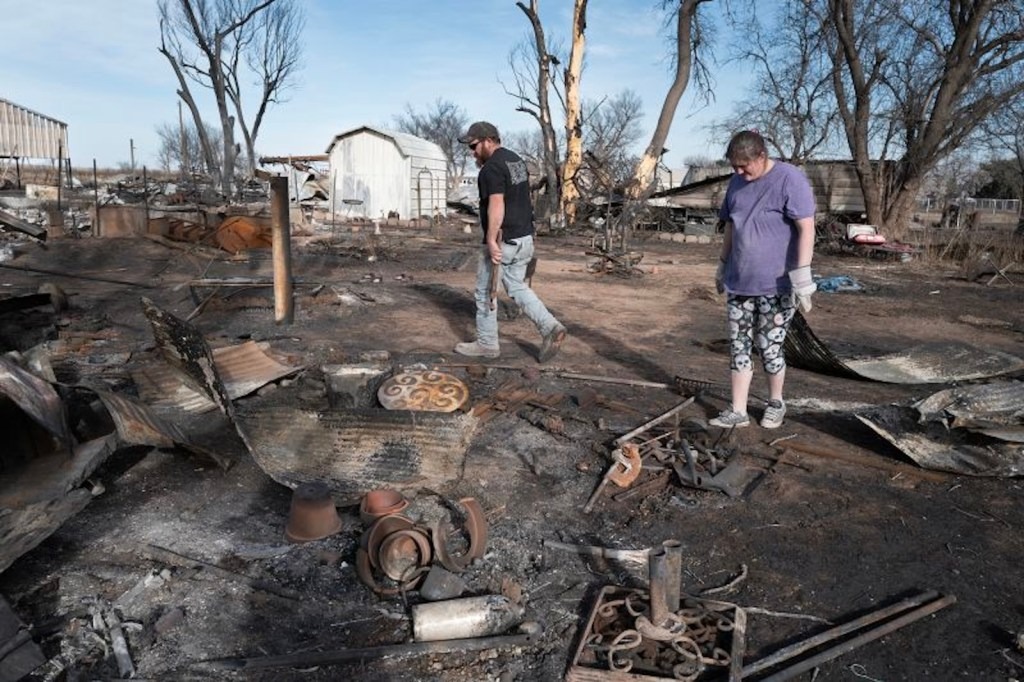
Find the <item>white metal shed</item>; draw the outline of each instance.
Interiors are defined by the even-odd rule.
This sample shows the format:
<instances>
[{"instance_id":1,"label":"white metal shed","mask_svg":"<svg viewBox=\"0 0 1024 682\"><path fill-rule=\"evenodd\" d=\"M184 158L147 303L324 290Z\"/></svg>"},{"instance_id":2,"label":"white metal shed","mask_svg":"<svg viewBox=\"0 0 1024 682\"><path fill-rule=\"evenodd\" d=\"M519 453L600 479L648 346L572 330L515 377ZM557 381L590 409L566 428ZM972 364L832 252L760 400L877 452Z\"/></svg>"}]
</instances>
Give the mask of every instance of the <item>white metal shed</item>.
<instances>
[{"instance_id":1,"label":"white metal shed","mask_svg":"<svg viewBox=\"0 0 1024 682\"><path fill-rule=\"evenodd\" d=\"M364 126L337 135L327 148L331 177L331 202L337 214L371 218L385 218L396 213L402 219L446 214L447 163L445 154L437 144L409 134Z\"/></svg>"}]
</instances>

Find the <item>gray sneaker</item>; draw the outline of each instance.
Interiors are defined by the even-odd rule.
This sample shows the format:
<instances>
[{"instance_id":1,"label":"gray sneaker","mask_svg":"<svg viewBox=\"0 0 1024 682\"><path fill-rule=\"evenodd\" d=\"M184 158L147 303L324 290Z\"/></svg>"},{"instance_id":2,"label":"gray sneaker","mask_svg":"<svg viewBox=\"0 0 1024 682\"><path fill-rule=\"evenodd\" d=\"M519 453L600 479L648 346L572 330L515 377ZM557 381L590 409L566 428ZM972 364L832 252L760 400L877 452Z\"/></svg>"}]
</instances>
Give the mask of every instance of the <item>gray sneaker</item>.
<instances>
[{"instance_id":1,"label":"gray sneaker","mask_svg":"<svg viewBox=\"0 0 1024 682\"><path fill-rule=\"evenodd\" d=\"M454 352L461 355L472 357L495 358L500 357L500 348L481 345L477 340L470 342L462 342L457 344L454 349Z\"/></svg>"},{"instance_id":2,"label":"gray sneaker","mask_svg":"<svg viewBox=\"0 0 1024 682\"><path fill-rule=\"evenodd\" d=\"M709 425L724 428L737 428L749 426L750 422L748 415L745 413L740 413L731 409L726 409L717 416L709 420Z\"/></svg>"},{"instance_id":3,"label":"gray sneaker","mask_svg":"<svg viewBox=\"0 0 1024 682\"><path fill-rule=\"evenodd\" d=\"M562 343L567 335L567 330L563 325L557 324L549 333L544 336L538 355L538 361L542 363L546 362L554 357L557 353Z\"/></svg>"},{"instance_id":4,"label":"gray sneaker","mask_svg":"<svg viewBox=\"0 0 1024 682\"><path fill-rule=\"evenodd\" d=\"M769 400L760 423L761 427L767 429L774 429L781 426L786 412L786 407L784 401L780 400Z\"/></svg>"}]
</instances>

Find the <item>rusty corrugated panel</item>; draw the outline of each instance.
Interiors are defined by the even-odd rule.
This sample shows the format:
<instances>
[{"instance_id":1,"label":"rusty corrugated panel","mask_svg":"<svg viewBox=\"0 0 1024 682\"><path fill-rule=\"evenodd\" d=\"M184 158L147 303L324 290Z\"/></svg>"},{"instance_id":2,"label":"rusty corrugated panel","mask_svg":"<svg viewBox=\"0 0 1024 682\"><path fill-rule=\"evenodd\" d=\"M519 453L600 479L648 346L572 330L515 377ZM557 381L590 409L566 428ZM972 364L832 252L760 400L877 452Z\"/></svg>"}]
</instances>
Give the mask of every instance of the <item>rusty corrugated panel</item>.
<instances>
[{"instance_id":1,"label":"rusty corrugated panel","mask_svg":"<svg viewBox=\"0 0 1024 682\"><path fill-rule=\"evenodd\" d=\"M996 376L1024 369L1024 359L1002 352L978 348L962 342L948 342L920 344L896 353L861 359L840 359L814 335L803 316L797 312L785 341L786 361L792 366L834 376L868 379L881 382L903 384L927 384L969 380Z\"/></svg>"},{"instance_id":2,"label":"rusty corrugated panel","mask_svg":"<svg viewBox=\"0 0 1024 682\"><path fill-rule=\"evenodd\" d=\"M185 412L200 413L216 409L216 405L202 392L193 389L191 383L186 383L179 370L167 364L151 364L134 369L131 374L141 400L158 411L181 410Z\"/></svg>"},{"instance_id":3,"label":"rusty corrugated panel","mask_svg":"<svg viewBox=\"0 0 1024 682\"><path fill-rule=\"evenodd\" d=\"M275 480L291 487L310 481L325 481L340 504L355 504L368 490L387 486L401 491L443 486L461 476L467 447L477 422L473 415L404 411L372 410L300 410L275 400L273 405L256 406L240 405L236 420L259 466Z\"/></svg>"},{"instance_id":4,"label":"rusty corrugated panel","mask_svg":"<svg viewBox=\"0 0 1024 682\"><path fill-rule=\"evenodd\" d=\"M94 391L110 414L122 443L129 445L145 445L168 448L177 446L195 453L209 457L224 469L228 469L234 463L232 459L213 449L197 443L176 424L168 421L157 415L147 406L124 396L101 390L89 389Z\"/></svg>"},{"instance_id":5,"label":"rusty corrugated panel","mask_svg":"<svg viewBox=\"0 0 1024 682\"><path fill-rule=\"evenodd\" d=\"M229 396L232 400L248 395L270 382L298 372L303 368L283 364L269 354L267 345L251 341L239 345L215 349L213 353L216 369L225 385Z\"/></svg>"},{"instance_id":6,"label":"rusty corrugated panel","mask_svg":"<svg viewBox=\"0 0 1024 682\"><path fill-rule=\"evenodd\" d=\"M145 315L151 324L156 342L166 360L180 371L183 379L195 390L207 396L219 410L230 417L233 413L233 406L221 379L216 372L213 354L205 340L196 328L171 314L159 308L149 299L143 297L142 302Z\"/></svg>"},{"instance_id":7,"label":"rusty corrugated panel","mask_svg":"<svg viewBox=\"0 0 1024 682\"><path fill-rule=\"evenodd\" d=\"M108 391L91 389L98 396L113 420L121 441L127 445L149 445L167 448L173 447L176 442L184 442L185 436L172 424L166 423L143 405L134 402L127 398Z\"/></svg>"},{"instance_id":8,"label":"rusty corrugated panel","mask_svg":"<svg viewBox=\"0 0 1024 682\"><path fill-rule=\"evenodd\" d=\"M239 345L212 350L216 370L223 383L229 399L233 400L250 394L270 382L298 372L303 368L283 364L269 354L266 344L249 341ZM203 412L215 409L215 405L207 396L207 392L199 393L191 387L191 382L185 384L178 369L169 365L154 364L140 368L132 372L141 399L149 405L159 409L173 408L193 412Z\"/></svg>"}]
</instances>

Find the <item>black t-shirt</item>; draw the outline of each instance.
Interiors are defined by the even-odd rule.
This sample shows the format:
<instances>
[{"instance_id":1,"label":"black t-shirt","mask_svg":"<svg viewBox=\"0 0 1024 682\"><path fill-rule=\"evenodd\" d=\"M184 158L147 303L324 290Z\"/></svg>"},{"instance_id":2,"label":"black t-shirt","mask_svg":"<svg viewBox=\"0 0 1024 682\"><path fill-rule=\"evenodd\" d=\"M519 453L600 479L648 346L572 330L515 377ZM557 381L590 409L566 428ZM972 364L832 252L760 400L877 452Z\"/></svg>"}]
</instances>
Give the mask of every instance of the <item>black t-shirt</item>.
<instances>
[{"instance_id":1,"label":"black t-shirt","mask_svg":"<svg viewBox=\"0 0 1024 682\"><path fill-rule=\"evenodd\" d=\"M488 220L488 199L493 194L503 194L505 206L504 219L501 226L502 232L502 239L506 241L520 237L528 236L534 234L533 213L530 196L527 165L517 154L503 147L499 147L483 165L478 174L478 183L480 202L481 225L483 229L485 243Z\"/></svg>"}]
</instances>

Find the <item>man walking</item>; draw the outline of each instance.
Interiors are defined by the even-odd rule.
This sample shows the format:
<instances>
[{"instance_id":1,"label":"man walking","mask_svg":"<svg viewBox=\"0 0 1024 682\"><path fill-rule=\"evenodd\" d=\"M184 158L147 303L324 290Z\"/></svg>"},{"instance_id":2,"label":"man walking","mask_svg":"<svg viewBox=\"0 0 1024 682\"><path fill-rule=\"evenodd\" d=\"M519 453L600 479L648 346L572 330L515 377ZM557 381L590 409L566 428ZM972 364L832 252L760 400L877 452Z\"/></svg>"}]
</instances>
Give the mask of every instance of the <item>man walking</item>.
<instances>
[{"instance_id":1,"label":"man walking","mask_svg":"<svg viewBox=\"0 0 1024 682\"><path fill-rule=\"evenodd\" d=\"M478 183L483 243L478 267L475 293L476 311L476 340L457 344L454 351L465 356L495 358L500 354L496 305L492 295L491 283L495 268L499 269L500 279L510 297L536 326L543 337L537 361L546 362L555 356L567 334L566 329L550 312L525 281L526 271L534 253L534 224L526 163L516 154L502 146L498 129L490 123L481 121L473 123L459 141L468 145L479 168Z\"/></svg>"}]
</instances>

